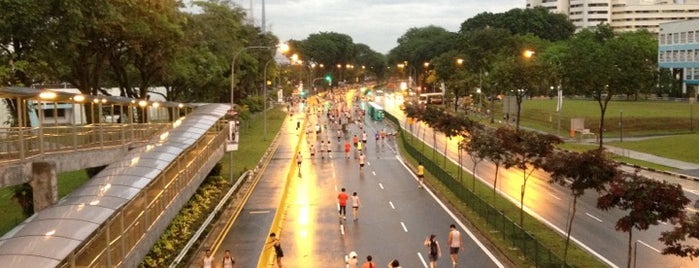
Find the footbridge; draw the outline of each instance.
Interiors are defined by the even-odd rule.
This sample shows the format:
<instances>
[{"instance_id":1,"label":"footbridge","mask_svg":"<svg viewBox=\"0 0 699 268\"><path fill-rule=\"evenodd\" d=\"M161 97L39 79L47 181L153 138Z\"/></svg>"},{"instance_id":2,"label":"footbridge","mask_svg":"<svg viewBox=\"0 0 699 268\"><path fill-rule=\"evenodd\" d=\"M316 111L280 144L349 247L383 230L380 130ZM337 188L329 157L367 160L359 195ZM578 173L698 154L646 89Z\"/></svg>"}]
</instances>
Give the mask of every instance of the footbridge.
<instances>
[{"instance_id":1,"label":"footbridge","mask_svg":"<svg viewBox=\"0 0 699 268\"><path fill-rule=\"evenodd\" d=\"M191 197L213 167L222 157L229 130L225 117L231 106L224 104L185 105L178 103L135 100L120 97L94 96L25 88L0 88L0 97L16 111L13 127L0 128L0 188L29 182L34 191L35 214L0 238L0 263L9 267L136 267L185 203ZM82 186L62 199L57 201L56 173L98 166L107 166ZM32 115L39 122L35 125L31 124Z\"/></svg>"}]
</instances>

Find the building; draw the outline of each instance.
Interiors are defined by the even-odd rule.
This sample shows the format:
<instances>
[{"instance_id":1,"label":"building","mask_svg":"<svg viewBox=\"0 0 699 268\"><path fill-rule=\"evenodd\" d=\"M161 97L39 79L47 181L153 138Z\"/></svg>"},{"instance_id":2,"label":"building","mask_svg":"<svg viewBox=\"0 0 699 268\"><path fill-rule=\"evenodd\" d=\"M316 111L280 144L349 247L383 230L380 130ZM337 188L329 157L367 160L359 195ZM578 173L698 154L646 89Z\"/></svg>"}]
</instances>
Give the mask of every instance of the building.
<instances>
[{"instance_id":1,"label":"building","mask_svg":"<svg viewBox=\"0 0 699 268\"><path fill-rule=\"evenodd\" d=\"M680 20L699 19L699 0L527 0L527 7L545 7L550 11L567 15L578 30L594 27L601 23L607 23L616 31L632 31L646 28L649 32L658 33L660 23Z\"/></svg>"},{"instance_id":2,"label":"building","mask_svg":"<svg viewBox=\"0 0 699 268\"><path fill-rule=\"evenodd\" d=\"M658 37L658 67L672 69L674 74L678 75L677 79L682 79L683 83L682 86L683 94L688 92L696 97L697 93L697 87L699 84L699 19L662 23L659 26L660 29Z\"/></svg>"}]
</instances>

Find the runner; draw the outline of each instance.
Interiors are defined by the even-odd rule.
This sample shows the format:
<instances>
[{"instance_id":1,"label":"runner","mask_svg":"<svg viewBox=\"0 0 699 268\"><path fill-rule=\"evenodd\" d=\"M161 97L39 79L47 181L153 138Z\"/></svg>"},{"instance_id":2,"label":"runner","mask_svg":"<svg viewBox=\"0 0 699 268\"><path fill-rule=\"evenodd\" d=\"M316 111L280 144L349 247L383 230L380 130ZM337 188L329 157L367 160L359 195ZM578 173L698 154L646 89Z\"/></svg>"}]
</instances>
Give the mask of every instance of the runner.
<instances>
[{"instance_id":1,"label":"runner","mask_svg":"<svg viewBox=\"0 0 699 268\"><path fill-rule=\"evenodd\" d=\"M344 188L342 188L340 193L338 195L339 212L340 216L342 219L346 219L346 207L347 201L349 197L347 193L345 191L347 190Z\"/></svg>"},{"instance_id":2,"label":"runner","mask_svg":"<svg viewBox=\"0 0 699 268\"><path fill-rule=\"evenodd\" d=\"M324 155L325 155L326 148L325 148L326 146L323 140L320 141L320 145L319 147L320 151L321 159L324 159Z\"/></svg>"},{"instance_id":3,"label":"runner","mask_svg":"<svg viewBox=\"0 0 699 268\"><path fill-rule=\"evenodd\" d=\"M450 227L450 231L448 237L448 242L447 242L450 248L450 256L454 268L457 267L458 261L458 253L462 246L462 241L460 233L456 228L455 224L451 224Z\"/></svg>"},{"instance_id":4,"label":"runner","mask_svg":"<svg viewBox=\"0 0 699 268\"><path fill-rule=\"evenodd\" d=\"M365 158L366 158L364 154L362 153L360 153L359 157L359 161L360 171L362 171L365 164Z\"/></svg>"},{"instance_id":5,"label":"runner","mask_svg":"<svg viewBox=\"0 0 699 268\"><path fill-rule=\"evenodd\" d=\"M382 129L380 134L381 136L381 140L384 140L386 135L386 133L384 129Z\"/></svg>"},{"instance_id":6,"label":"runner","mask_svg":"<svg viewBox=\"0 0 699 268\"><path fill-rule=\"evenodd\" d=\"M360 200L357 194L357 192L353 192L353 194L351 198L351 200L353 211L353 220L356 221L358 220L358 210L361 204Z\"/></svg>"},{"instance_id":7,"label":"runner","mask_svg":"<svg viewBox=\"0 0 699 268\"><path fill-rule=\"evenodd\" d=\"M441 257L441 250L439 245L436 239L436 235L432 234L428 237L427 237L424 243L429 249L428 257L429 257L430 264L430 268L435 268L437 265L438 258Z\"/></svg>"},{"instance_id":8,"label":"runner","mask_svg":"<svg viewBox=\"0 0 699 268\"><path fill-rule=\"evenodd\" d=\"M344 148L345 154L347 159L351 158L350 157L350 153L351 147L349 141L345 141Z\"/></svg>"},{"instance_id":9,"label":"runner","mask_svg":"<svg viewBox=\"0 0 699 268\"><path fill-rule=\"evenodd\" d=\"M359 142L359 139L356 134L354 134L352 140L354 147L356 148Z\"/></svg>"},{"instance_id":10,"label":"runner","mask_svg":"<svg viewBox=\"0 0 699 268\"><path fill-rule=\"evenodd\" d=\"M309 152L310 151L311 160L312 158L313 160L316 152L316 149L312 143L310 146Z\"/></svg>"},{"instance_id":11,"label":"runner","mask_svg":"<svg viewBox=\"0 0 699 268\"><path fill-rule=\"evenodd\" d=\"M231 255L231 254L230 250L225 250L225 254L222 260L222 267L225 268L234 268L235 262L234 258Z\"/></svg>"},{"instance_id":12,"label":"runner","mask_svg":"<svg viewBox=\"0 0 699 268\"><path fill-rule=\"evenodd\" d=\"M366 144L367 142L367 135L365 131L363 131L362 136L362 143Z\"/></svg>"},{"instance_id":13,"label":"runner","mask_svg":"<svg viewBox=\"0 0 699 268\"><path fill-rule=\"evenodd\" d=\"M419 183L418 188L422 188L424 185L423 181L424 179L424 167L422 163L420 161L419 164L417 168L417 177L418 175Z\"/></svg>"},{"instance_id":14,"label":"runner","mask_svg":"<svg viewBox=\"0 0 699 268\"><path fill-rule=\"evenodd\" d=\"M372 261L373 259L374 258L370 255L369 255L366 257L367 261L363 264L362 268L376 268L376 266L374 262Z\"/></svg>"},{"instance_id":15,"label":"runner","mask_svg":"<svg viewBox=\"0 0 699 268\"><path fill-rule=\"evenodd\" d=\"M284 256L283 251L281 247L280 240L277 238L275 233L271 233L270 236L271 241L268 243L271 243L274 248L276 257L276 263L278 268L282 268L282 257Z\"/></svg>"}]
</instances>

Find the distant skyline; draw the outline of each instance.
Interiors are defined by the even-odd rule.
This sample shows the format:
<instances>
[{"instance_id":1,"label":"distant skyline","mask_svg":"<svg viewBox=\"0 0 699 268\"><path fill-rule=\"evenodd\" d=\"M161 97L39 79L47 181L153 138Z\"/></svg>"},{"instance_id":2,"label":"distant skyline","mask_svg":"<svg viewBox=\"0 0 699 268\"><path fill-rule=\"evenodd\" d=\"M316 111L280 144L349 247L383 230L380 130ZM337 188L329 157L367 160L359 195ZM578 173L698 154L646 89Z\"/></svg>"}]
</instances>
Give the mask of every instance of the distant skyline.
<instances>
[{"instance_id":1,"label":"distant skyline","mask_svg":"<svg viewBox=\"0 0 699 268\"><path fill-rule=\"evenodd\" d=\"M354 43L360 43L368 45L371 49L380 53L386 54L393 48L397 46L397 39L409 29L415 27L423 27L431 25L442 27L449 31L456 32L464 21L482 12L500 13L515 8L524 8L527 0L492 0L488 1L476 0L436 0L432 1L418 0L265 0L266 6L266 30L277 36L282 42L290 39L301 40L306 39L310 34L322 32L335 32L351 36ZM261 26L261 8L262 0L254 0L253 14L256 25ZM233 0L233 2L248 10L250 6L250 0Z\"/></svg>"}]
</instances>

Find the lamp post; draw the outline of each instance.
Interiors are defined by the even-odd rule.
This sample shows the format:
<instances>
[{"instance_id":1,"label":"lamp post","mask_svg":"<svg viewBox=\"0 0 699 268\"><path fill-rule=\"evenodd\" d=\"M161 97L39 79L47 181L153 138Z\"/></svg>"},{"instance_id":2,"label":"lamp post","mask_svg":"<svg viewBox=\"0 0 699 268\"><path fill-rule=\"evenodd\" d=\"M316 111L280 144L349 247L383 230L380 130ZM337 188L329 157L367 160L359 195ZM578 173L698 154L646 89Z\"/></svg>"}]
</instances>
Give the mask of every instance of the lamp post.
<instances>
[{"instance_id":1,"label":"lamp post","mask_svg":"<svg viewBox=\"0 0 699 268\"><path fill-rule=\"evenodd\" d=\"M267 90L267 67L270 65L268 64L274 61L274 57L266 62L263 72L264 79L263 86L264 105L263 114L264 119L263 120L263 140L265 140L266 142L267 134L267 99L268 95Z\"/></svg>"},{"instance_id":2,"label":"lamp post","mask_svg":"<svg viewBox=\"0 0 699 268\"><path fill-rule=\"evenodd\" d=\"M235 63L238 56L243 52L249 49L268 49L277 48L277 46L248 46L240 49L235 53L232 59L231 64L231 83L230 88L231 86L230 99L231 108L233 111L235 106L234 101L235 79ZM234 176L233 171L233 163L234 163L232 150L230 154L229 176L230 182L233 183ZM283 51L288 50L288 46L284 44L281 47Z\"/></svg>"}]
</instances>

